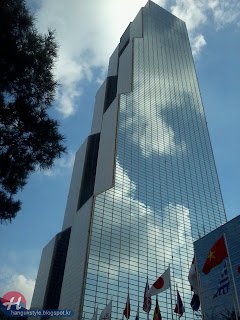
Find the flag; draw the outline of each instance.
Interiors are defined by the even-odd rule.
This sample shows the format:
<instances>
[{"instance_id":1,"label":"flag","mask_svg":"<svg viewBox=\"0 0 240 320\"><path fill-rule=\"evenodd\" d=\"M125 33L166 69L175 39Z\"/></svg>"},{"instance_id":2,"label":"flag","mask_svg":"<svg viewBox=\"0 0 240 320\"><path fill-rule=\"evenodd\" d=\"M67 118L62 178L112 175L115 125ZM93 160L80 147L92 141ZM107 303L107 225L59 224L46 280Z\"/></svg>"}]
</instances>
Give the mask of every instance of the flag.
<instances>
[{"instance_id":1,"label":"flag","mask_svg":"<svg viewBox=\"0 0 240 320\"><path fill-rule=\"evenodd\" d=\"M95 311L93 316L91 320L97 320L98 309L97 307L96 311Z\"/></svg>"},{"instance_id":2,"label":"flag","mask_svg":"<svg viewBox=\"0 0 240 320\"><path fill-rule=\"evenodd\" d=\"M139 320L139 307L138 307L135 320Z\"/></svg>"},{"instance_id":3,"label":"flag","mask_svg":"<svg viewBox=\"0 0 240 320\"><path fill-rule=\"evenodd\" d=\"M198 310L200 306L200 300L198 294L194 294L191 301L191 306L194 311L198 311Z\"/></svg>"},{"instance_id":4,"label":"flag","mask_svg":"<svg viewBox=\"0 0 240 320\"><path fill-rule=\"evenodd\" d=\"M227 293L228 293L229 289L229 285L230 285L229 281L227 268L225 263L225 265L222 271L218 287L217 291L213 297L213 299L218 297L219 296L223 294L223 295Z\"/></svg>"},{"instance_id":5,"label":"flag","mask_svg":"<svg viewBox=\"0 0 240 320\"><path fill-rule=\"evenodd\" d=\"M100 320L111 320L112 303L112 302L111 300L101 313L99 319Z\"/></svg>"},{"instance_id":6,"label":"flag","mask_svg":"<svg viewBox=\"0 0 240 320\"><path fill-rule=\"evenodd\" d=\"M180 296L178 290L177 291L177 301L176 306L174 310L174 312L180 315L179 318L182 316L185 310L185 308L184 307Z\"/></svg>"},{"instance_id":7,"label":"flag","mask_svg":"<svg viewBox=\"0 0 240 320\"><path fill-rule=\"evenodd\" d=\"M153 317L153 320L161 320L162 319L161 316L160 309L158 304L158 300L156 296L156 304Z\"/></svg>"},{"instance_id":8,"label":"flag","mask_svg":"<svg viewBox=\"0 0 240 320\"><path fill-rule=\"evenodd\" d=\"M151 296L159 294L159 293L164 291L170 287L170 267L168 267L168 268L162 275L162 276L157 279L150 289L146 293L146 295L150 297Z\"/></svg>"},{"instance_id":9,"label":"flag","mask_svg":"<svg viewBox=\"0 0 240 320\"><path fill-rule=\"evenodd\" d=\"M151 297L148 297L146 294L149 289L148 278L146 284L144 294L143 311L144 309L144 311L149 313L151 309Z\"/></svg>"},{"instance_id":10,"label":"flag","mask_svg":"<svg viewBox=\"0 0 240 320\"><path fill-rule=\"evenodd\" d=\"M197 273L196 269L195 256L194 256L189 272L188 279L191 286L191 290L195 293L198 293L199 289L198 286Z\"/></svg>"},{"instance_id":11,"label":"flag","mask_svg":"<svg viewBox=\"0 0 240 320\"><path fill-rule=\"evenodd\" d=\"M211 269L220 264L223 260L223 259L227 257L228 255L225 244L224 237L223 235L213 246L210 251L207 258L202 270L204 274L208 274L211 270Z\"/></svg>"},{"instance_id":12,"label":"flag","mask_svg":"<svg viewBox=\"0 0 240 320\"><path fill-rule=\"evenodd\" d=\"M130 302L129 293L128 295L125 308L123 312L123 313L128 320L130 316Z\"/></svg>"}]
</instances>

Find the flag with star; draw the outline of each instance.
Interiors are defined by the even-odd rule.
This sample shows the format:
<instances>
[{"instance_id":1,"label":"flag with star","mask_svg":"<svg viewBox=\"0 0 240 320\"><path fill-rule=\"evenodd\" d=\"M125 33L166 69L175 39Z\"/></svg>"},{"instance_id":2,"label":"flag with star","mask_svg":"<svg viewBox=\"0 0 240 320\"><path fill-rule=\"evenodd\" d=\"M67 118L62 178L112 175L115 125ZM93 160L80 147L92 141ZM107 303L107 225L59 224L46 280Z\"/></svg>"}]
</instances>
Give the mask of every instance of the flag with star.
<instances>
[{"instance_id":1,"label":"flag with star","mask_svg":"<svg viewBox=\"0 0 240 320\"><path fill-rule=\"evenodd\" d=\"M213 268L221 263L228 255L224 239L224 236L221 237L221 238L217 240L217 241L212 247L209 253L202 270L204 274L208 274Z\"/></svg>"}]
</instances>

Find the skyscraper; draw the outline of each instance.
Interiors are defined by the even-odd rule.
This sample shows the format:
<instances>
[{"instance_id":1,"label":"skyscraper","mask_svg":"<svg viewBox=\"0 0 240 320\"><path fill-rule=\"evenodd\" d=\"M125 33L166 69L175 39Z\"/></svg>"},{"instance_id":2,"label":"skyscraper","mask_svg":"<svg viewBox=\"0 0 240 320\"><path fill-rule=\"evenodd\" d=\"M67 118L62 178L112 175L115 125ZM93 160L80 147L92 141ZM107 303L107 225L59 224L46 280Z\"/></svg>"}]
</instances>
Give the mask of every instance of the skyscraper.
<instances>
[{"instance_id":1,"label":"skyscraper","mask_svg":"<svg viewBox=\"0 0 240 320\"><path fill-rule=\"evenodd\" d=\"M86 319L91 319L96 307L101 311L112 298L112 319L122 319L128 293L130 297L131 317L135 316L138 305L141 319L146 319L146 314L142 309L144 291L147 277L150 285L171 265L171 288L160 294L158 300L163 319L175 319L174 310L176 302L176 286L185 307L184 319L194 319L193 312L190 307L191 293L188 281L188 273L193 256L193 242L225 222L226 218L209 136L185 23L154 3L150 1L140 11L132 23L127 27L109 61L108 76L97 93L91 134L77 152L73 172L62 231L44 247L31 308L66 308L74 310L74 319L81 319L83 313ZM149 315L152 317L155 302Z\"/></svg>"}]
</instances>

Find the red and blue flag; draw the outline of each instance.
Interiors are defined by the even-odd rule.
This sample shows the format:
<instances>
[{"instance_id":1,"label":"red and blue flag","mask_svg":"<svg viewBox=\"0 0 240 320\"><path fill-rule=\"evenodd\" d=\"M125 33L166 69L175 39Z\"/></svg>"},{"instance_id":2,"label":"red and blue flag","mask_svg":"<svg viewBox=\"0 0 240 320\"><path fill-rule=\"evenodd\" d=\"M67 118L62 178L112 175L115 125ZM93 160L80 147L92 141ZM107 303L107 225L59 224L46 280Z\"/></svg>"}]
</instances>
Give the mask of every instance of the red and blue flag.
<instances>
[{"instance_id":1,"label":"red and blue flag","mask_svg":"<svg viewBox=\"0 0 240 320\"><path fill-rule=\"evenodd\" d=\"M184 307L180 296L178 290L177 291L177 301L176 306L174 312L180 315L179 318L182 316L185 311L185 308Z\"/></svg>"},{"instance_id":2,"label":"red and blue flag","mask_svg":"<svg viewBox=\"0 0 240 320\"><path fill-rule=\"evenodd\" d=\"M148 278L146 283L144 295L143 310L148 313L149 313L151 309L151 297L150 297L146 295L147 291L149 291L149 289Z\"/></svg>"}]
</instances>

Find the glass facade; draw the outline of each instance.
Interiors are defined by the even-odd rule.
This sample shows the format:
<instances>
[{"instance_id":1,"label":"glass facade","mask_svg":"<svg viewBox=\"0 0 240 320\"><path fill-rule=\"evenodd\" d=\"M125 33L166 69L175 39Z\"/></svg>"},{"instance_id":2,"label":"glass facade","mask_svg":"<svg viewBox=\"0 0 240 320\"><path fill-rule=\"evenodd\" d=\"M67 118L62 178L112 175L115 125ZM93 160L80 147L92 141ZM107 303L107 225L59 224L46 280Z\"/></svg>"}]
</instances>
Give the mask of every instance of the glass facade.
<instances>
[{"instance_id":1,"label":"glass facade","mask_svg":"<svg viewBox=\"0 0 240 320\"><path fill-rule=\"evenodd\" d=\"M115 182L114 187L95 197L89 247L89 253L83 301L83 315L90 320L97 305L100 312L112 298L112 319L121 319L129 291L130 296L131 318L135 317L138 305L141 319L147 319L147 315L142 309L145 284L148 276L150 286L165 271L169 264L171 269L171 288L160 294L158 300L163 319L175 319L176 285L180 294L186 311L181 319L195 319L190 304L192 295L188 279L188 274L193 256L193 241L208 233L226 221L225 213L210 141L185 23L153 3L150 7L142 9L143 29L143 37L133 39L133 85L132 92L120 95L119 100L118 130L116 146ZM154 311L155 297L152 297L151 319Z\"/></svg>"}]
</instances>

